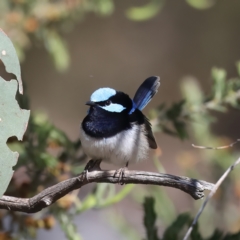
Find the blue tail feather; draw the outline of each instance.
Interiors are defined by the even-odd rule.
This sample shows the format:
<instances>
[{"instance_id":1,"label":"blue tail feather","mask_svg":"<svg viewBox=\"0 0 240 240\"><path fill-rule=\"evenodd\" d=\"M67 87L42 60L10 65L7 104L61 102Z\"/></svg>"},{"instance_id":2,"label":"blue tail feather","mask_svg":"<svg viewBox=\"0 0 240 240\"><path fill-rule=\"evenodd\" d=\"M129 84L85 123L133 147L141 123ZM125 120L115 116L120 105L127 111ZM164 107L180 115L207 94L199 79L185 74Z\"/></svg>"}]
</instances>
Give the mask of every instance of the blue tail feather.
<instances>
[{"instance_id":1,"label":"blue tail feather","mask_svg":"<svg viewBox=\"0 0 240 240\"><path fill-rule=\"evenodd\" d=\"M135 107L140 110L141 110L150 102L152 98L157 92L160 85L160 78L157 76L153 76L148 78L140 85L133 99L134 104L135 102Z\"/></svg>"}]
</instances>

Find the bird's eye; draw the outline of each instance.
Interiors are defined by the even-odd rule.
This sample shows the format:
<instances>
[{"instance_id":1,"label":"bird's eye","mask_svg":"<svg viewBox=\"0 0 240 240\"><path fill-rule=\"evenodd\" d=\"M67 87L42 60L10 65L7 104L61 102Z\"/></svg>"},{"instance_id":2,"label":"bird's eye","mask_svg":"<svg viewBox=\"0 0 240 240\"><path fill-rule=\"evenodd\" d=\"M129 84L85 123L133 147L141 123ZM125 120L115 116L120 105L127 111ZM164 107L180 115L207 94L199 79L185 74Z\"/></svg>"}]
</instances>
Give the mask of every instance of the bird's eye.
<instances>
[{"instance_id":1,"label":"bird's eye","mask_svg":"<svg viewBox=\"0 0 240 240\"><path fill-rule=\"evenodd\" d=\"M111 103L111 101L109 100L106 101L106 106L110 105Z\"/></svg>"}]
</instances>

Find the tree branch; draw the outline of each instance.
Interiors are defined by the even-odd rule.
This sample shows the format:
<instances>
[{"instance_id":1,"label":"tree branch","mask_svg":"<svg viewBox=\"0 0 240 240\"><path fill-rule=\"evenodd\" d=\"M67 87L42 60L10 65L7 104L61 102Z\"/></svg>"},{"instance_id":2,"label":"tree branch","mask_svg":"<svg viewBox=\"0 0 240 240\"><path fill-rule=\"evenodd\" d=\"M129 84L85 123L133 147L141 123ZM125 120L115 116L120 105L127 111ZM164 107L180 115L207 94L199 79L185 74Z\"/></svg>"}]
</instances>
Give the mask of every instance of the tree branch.
<instances>
[{"instance_id":1,"label":"tree branch","mask_svg":"<svg viewBox=\"0 0 240 240\"><path fill-rule=\"evenodd\" d=\"M215 183L209 194L203 203L197 214L188 230L183 239L183 240L187 240L189 237L193 229L193 228L196 224L205 207L208 202L213 196L216 192L220 186L230 173L235 167L236 165L240 164L240 158L238 158L224 173L219 179L216 184Z\"/></svg>"},{"instance_id":2,"label":"tree branch","mask_svg":"<svg viewBox=\"0 0 240 240\"><path fill-rule=\"evenodd\" d=\"M5 209L14 211L18 211L28 213L34 213L39 211L46 207L48 207L59 199L75 189L78 189L87 184L92 182L101 183L112 183L114 184L119 183L119 176L117 175L115 170L106 171L100 170L95 170L87 173L87 179L85 172L81 173L78 177L74 177L67 180L63 181L44 190L38 194L30 198L19 198L7 196L3 195L0 199L0 209ZM187 193L192 196L195 200L200 199L204 197L204 190L213 190L214 184L206 182L205 181L167 174L141 171L134 171L126 170L123 177L121 181L126 184L148 184L171 187L179 189Z\"/></svg>"}]
</instances>

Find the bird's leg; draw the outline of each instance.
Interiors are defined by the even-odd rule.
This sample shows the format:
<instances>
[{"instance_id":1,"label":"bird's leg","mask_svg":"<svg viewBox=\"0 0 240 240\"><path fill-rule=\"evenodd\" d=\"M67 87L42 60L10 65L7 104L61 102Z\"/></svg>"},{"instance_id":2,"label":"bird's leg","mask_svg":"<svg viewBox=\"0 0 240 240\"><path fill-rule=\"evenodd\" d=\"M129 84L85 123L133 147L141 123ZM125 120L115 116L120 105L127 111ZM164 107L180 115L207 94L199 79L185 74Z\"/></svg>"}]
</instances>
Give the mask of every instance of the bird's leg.
<instances>
[{"instance_id":1,"label":"bird's leg","mask_svg":"<svg viewBox=\"0 0 240 240\"><path fill-rule=\"evenodd\" d=\"M95 171L101 171L102 169L101 170L100 165L102 160L90 160L85 167L84 170L85 175L87 180L88 180L88 172Z\"/></svg>"},{"instance_id":2,"label":"bird's leg","mask_svg":"<svg viewBox=\"0 0 240 240\"><path fill-rule=\"evenodd\" d=\"M125 166L126 167L121 168L117 170L116 171L114 175L114 176L119 175L118 179L118 183L121 185L124 185L123 179L125 174L125 170L129 169L128 168L128 163L129 165L128 161Z\"/></svg>"}]
</instances>

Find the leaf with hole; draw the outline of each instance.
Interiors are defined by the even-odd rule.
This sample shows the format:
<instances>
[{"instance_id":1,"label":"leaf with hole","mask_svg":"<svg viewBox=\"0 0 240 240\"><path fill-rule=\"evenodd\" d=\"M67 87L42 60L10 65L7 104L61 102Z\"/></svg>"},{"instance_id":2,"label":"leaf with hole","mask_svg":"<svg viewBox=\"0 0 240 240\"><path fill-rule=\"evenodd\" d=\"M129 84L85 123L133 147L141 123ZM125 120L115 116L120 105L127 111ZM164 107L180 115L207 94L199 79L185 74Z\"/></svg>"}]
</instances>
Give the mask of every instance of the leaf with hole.
<instances>
[{"instance_id":1,"label":"leaf with hole","mask_svg":"<svg viewBox=\"0 0 240 240\"><path fill-rule=\"evenodd\" d=\"M0 58L3 63L5 66L7 72L15 75L19 85L19 91L22 95L23 93L23 89L21 75L21 71L18 57L17 56L16 51L11 41L3 31L0 27Z\"/></svg>"},{"instance_id":2,"label":"leaf with hole","mask_svg":"<svg viewBox=\"0 0 240 240\"><path fill-rule=\"evenodd\" d=\"M11 73L15 75L18 81L12 79L11 81L7 81L0 76L0 155L0 197L4 193L13 175L13 171L12 167L16 165L19 154L16 152L12 152L8 147L6 143L9 137L16 136L20 140L22 140L25 131L27 127L30 111L20 109L15 97L18 89L21 94L23 92L22 85L20 67L19 61L15 50L11 41L4 32L0 28L0 58L5 66L7 72Z\"/></svg>"}]
</instances>

